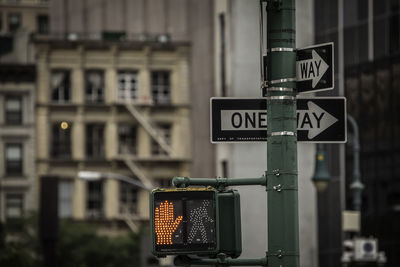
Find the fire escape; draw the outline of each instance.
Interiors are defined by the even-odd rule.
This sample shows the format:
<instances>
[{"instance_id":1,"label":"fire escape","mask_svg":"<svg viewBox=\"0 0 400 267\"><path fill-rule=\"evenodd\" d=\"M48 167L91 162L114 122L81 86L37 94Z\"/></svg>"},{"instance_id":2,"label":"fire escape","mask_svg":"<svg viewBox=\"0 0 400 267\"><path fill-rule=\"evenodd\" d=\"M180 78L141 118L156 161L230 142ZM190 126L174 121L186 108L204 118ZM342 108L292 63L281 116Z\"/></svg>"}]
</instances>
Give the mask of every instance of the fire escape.
<instances>
[{"instance_id":1,"label":"fire escape","mask_svg":"<svg viewBox=\"0 0 400 267\"><path fill-rule=\"evenodd\" d=\"M133 117L145 130L157 143L162 149L166 153L167 157L171 157L173 152L171 147L166 140L163 134L160 133L155 126L151 123L149 118L138 109L135 105L135 103L129 100L124 101L124 105L129 112ZM142 166L136 162L136 158L133 158L128 155L124 154L120 155L122 160L134 175L145 185L149 187L153 187L151 180L146 174ZM138 223L137 223L140 219L137 214L132 214L127 213L121 214L122 218L131 230L135 232L138 231Z\"/></svg>"}]
</instances>

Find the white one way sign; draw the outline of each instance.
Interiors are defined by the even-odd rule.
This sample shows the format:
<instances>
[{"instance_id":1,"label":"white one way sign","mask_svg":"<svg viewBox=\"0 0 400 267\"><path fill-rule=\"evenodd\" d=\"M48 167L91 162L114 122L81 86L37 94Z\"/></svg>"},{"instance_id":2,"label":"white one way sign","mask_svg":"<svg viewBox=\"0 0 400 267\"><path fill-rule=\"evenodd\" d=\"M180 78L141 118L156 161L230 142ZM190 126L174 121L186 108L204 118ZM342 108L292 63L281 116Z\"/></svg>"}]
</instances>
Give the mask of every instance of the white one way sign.
<instances>
[{"instance_id":1,"label":"white one way sign","mask_svg":"<svg viewBox=\"0 0 400 267\"><path fill-rule=\"evenodd\" d=\"M328 65L319 55L315 50L312 50L312 58L307 60L296 61L296 65L297 81L302 81L311 80L312 82L312 88L315 88L318 83L327 70L329 66Z\"/></svg>"},{"instance_id":2,"label":"white one way sign","mask_svg":"<svg viewBox=\"0 0 400 267\"><path fill-rule=\"evenodd\" d=\"M215 143L224 142L261 142L267 140L267 102L265 98L211 98L211 142ZM299 142L316 142L337 143L346 142L346 102L344 97L321 97L317 98L297 99L297 136Z\"/></svg>"},{"instance_id":3,"label":"white one way sign","mask_svg":"<svg viewBox=\"0 0 400 267\"><path fill-rule=\"evenodd\" d=\"M299 49L296 52L296 80L297 78L296 87L298 92L311 92L334 89L334 81L333 77L334 73L333 48L333 43L325 43L327 44L322 44Z\"/></svg>"},{"instance_id":4,"label":"white one way sign","mask_svg":"<svg viewBox=\"0 0 400 267\"><path fill-rule=\"evenodd\" d=\"M307 101L308 109L306 110L297 110L297 131L308 131L308 139L312 139L324 131L339 120L333 116L329 113L324 110L312 101Z\"/></svg>"}]
</instances>

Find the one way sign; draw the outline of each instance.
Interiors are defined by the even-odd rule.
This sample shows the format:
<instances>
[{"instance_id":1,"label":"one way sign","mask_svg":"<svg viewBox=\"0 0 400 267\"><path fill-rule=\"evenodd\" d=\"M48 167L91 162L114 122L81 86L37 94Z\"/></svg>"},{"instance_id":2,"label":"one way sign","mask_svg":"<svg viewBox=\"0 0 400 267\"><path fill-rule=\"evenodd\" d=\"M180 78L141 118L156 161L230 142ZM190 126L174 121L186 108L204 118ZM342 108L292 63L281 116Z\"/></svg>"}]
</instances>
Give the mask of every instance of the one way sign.
<instances>
[{"instance_id":1,"label":"one way sign","mask_svg":"<svg viewBox=\"0 0 400 267\"><path fill-rule=\"evenodd\" d=\"M211 98L211 143L239 142L265 142L267 139L267 100L264 98ZM346 142L346 99L343 97L319 97L317 98L297 98L297 138L299 142L336 143L341 143Z\"/></svg>"},{"instance_id":2,"label":"one way sign","mask_svg":"<svg viewBox=\"0 0 400 267\"><path fill-rule=\"evenodd\" d=\"M297 49L296 56L296 75L297 81L296 85L298 93L307 92L313 92L333 89L334 85L334 71L333 48L333 42Z\"/></svg>"}]
</instances>

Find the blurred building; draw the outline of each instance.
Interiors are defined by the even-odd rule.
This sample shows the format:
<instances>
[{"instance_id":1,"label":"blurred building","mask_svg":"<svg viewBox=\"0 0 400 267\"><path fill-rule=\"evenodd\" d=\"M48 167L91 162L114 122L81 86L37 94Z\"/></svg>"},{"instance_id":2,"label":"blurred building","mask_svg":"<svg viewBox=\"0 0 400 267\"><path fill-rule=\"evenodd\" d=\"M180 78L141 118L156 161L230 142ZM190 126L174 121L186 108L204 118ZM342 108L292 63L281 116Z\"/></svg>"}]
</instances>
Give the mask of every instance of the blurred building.
<instances>
[{"instance_id":1,"label":"blurred building","mask_svg":"<svg viewBox=\"0 0 400 267\"><path fill-rule=\"evenodd\" d=\"M361 224L361 236L373 236L379 239L379 250L385 251L387 258L387 266L399 266L400 260L399 226L400 222L399 143L398 139L400 126L399 108L400 98L399 90L400 20L400 1L379 0L357 1L315 1L315 25L317 42L335 41L336 78L341 91L347 98L348 113L354 117L359 125L361 150L360 155L361 180L365 187L362 193ZM338 266L343 237L337 234L341 229L341 211L334 205L341 198L343 209L352 210L353 195L350 188L353 172L352 136L349 135L348 145L342 160L346 160L346 180L339 186L329 186L328 191L319 198L320 254L320 266ZM334 175L337 171L336 164L332 162L330 170Z\"/></svg>"},{"instance_id":2,"label":"blurred building","mask_svg":"<svg viewBox=\"0 0 400 267\"><path fill-rule=\"evenodd\" d=\"M82 171L96 171L104 174L113 173L128 176L139 180L146 185L168 187L171 177L190 174L191 146L190 112L188 58L189 46L185 43L149 43L101 41L103 42L84 41L66 42L62 40L37 39L38 57L38 84L36 117L38 176L49 175L59 176L59 216L77 219L97 219L101 220L126 219L125 214L138 221L148 219L148 192L112 178L88 182L78 179L77 172Z\"/></svg>"},{"instance_id":3,"label":"blurred building","mask_svg":"<svg viewBox=\"0 0 400 267\"><path fill-rule=\"evenodd\" d=\"M4 221L22 217L29 210L37 209L36 203L37 189L35 185L35 177L34 140L35 136L34 127L34 99L36 75L34 65L10 64L0 64L0 71L0 115L0 178L0 221Z\"/></svg>"},{"instance_id":4,"label":"blurred building","mask_svg":"<svg viewBox=\"0 0 400 267\"><path fill-rule=\"evenodd\" d=\"M34 106L36 87L36 68L34 64L34 52L33 45L30 39L31 34L46 34L49 30L48 1L30 0L11 1L0 0L0 107L0 159L0 221L21 217L27 215L28 211L37 209L37 191L35 175L35 126Z\"/></svg>"},{"instance_id":5,"label":"blurred building","mask_svg":"<svg viewBox=\"0 0 400 267\"><path fill-rule=\"evenodd\" d=\"M34 63L34 51L33 44L31 41L31 34L48 34L49 30L49 4L47 0L20 0L16 1L2 0L0 2L0 62L17 63Z\"/></svg>"},{"instance_id":6,"label":"blurred building","mask_svg":"<svg viewBox=\"0 0 400 267\"><path fill-rule=\"evenodd\" d=\"M213 92L212 7L211 1L180 0L164 1L155 0L115 1L89 0L55 0L50 2L50 36L34 36L37 55L38 88L36 108L37 152L37 178L47 175L59 177L59 217L94 221L126 228L126 224L134 231L142 224L147 225L149 216L148 203L149 192L112 178L111 174L124 175L156 187L169 187L171 179L175 176L213 177L215 170L215 150L209 141L209 99ZM96 181L85 181L78 178L78 171L95 171L104 175L104 179Z\"/></svg>"}]
</instances>

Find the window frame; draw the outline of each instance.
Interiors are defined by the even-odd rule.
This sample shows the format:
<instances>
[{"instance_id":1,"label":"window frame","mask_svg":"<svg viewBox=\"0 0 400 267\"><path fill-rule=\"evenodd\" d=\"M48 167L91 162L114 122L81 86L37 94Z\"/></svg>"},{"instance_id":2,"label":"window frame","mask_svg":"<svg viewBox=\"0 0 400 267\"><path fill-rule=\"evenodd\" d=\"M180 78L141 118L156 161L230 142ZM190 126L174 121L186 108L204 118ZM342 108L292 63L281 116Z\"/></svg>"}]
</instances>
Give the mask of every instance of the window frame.
<instances>
[{"instance_id":1,"label":"window frame","mask_svg":"<svg viewBox=\"0 0 400 267\"><path fill-rule=\"evenodd\" d=\"M96 219L104 217L105 192L104 187L104 180L101 180L97 181L87 181L86 186L86 217L90 219ZM99 185L100 192L94 192L98 195L95 195L95 199L93 199L93 192L90 192L91 189L91 185ZM94 202L94 203L91 204L96 204L95 202L99 202L97 203L99 207L90 208L90 202ZM97 188L92 188L92 190L95 189Z\"/></svg>"},{"instance_id":2,"label":"window frame","mask_svg":"<svg viewBox=\"0 0 400 267\"><path fill-rule=\"evenodd\" d=\"M126 124L122 123L118 125L118 154L126 154L137 155L138 153L138 129L137 125L131 124ZM124 128L128 128L127 132L123 135L121 132L123 127Z\"/></svg>"},{"instance_id":3,"label":"window frame","mask_svg":"<svg viewBox=\"0 0 400 267\"><path fill-rule=\"evenodd\" d=\"M58 214L59 218L71 218L73 215L73 203L74 185L73 181L70 181L70 179L60 179L58 185ZM69 196L66 196L62 194L62 185L68 185L70 188L70 192ZM65 203L68 203L69 207L68 206L68 210L63 208Z\"/></svg>"},{"instance_id":4,"label":"window frame","mask_svg":"<svg viewBox=\"0 0 400 267\"><path fill-rule=\"evenodd\" d=\"M23 123L23 101L22 96L14 95L6 95L4 99L4 120L5 124L10 125L22 125ZM9 100L17 100L19 103L19 110L17 111L12 111L8 110L7 105ZM16 115L17 119L10 119L10 114L12 118L13 116L11 115Z\"/></svg>"},{"instance_id":5,"label":"window frame","mask_svg":"<svg viewBox=\"0 0 400 267\"><path fill-rule=\"evenodd\" d=\"M156 128L159 134L162 135L168 145L172 145L172 131L173 125L170 123L160 123L156 125ZM151 139L151 155L156 156L166 156L169 154L158 144L159 143L152 138Z\"/></svg>"},{"instance_id":6,"label":"window frame","mask_svg":"<svg viewBox=\"0 0 400 267\"><path fill-rule=\"evenodd\" d=\"M50 98L52 103L70 103L71 101L72 96L71 83L71 71L68 69L52 69L50 72ZM53 82L52 80L53 76L57 73L63 73L65 74L64 81L60 83L58 87L53 87ZM57 92L58 98L54 97L57 90Z\"/></svg>"},{"instance_id":7,"label":"window frame","mask_svg":"<svg viewBox=\"0 0 400 267\"><path fill-rule=\"evenodd\" d=\"M133 101L137 99L138 99L138 94L139 88L138 81L139 73L137 70L123 69L119 69L117 72L117 100ZM124 75L124 85L122 88L121 83L121 76ZM134 83L132 83L133 78L134 79ZM130 79L126 78L130 76Z\"/></svg>"},{"instance_id":8,"label":"window frame","mask_svg":"<svg viewBox=\"0 0 400 267\"><path fill-rule=\"evenodd\" d=\"M11 12L7 14L7 28L8 32L9 32L13 33L17 31L21 28L22 24L22 16L20 12ZM18 17L18 23L17 27L14 28L10 23L12 15Z\"/></svg>"},{"instance_id":9,"label":"window frame","mask_svg":"<svg viewBox=\"0 0 400 267\"><path fill-rule=\"evenodd\" d=\"M71 122L64 121L68 123L68 128L66 129L62 129L60 125L64 122L58 122L52 122L51 125L51 135L50 143L51 141L50 148L50 155L52 158L61 159L71 159L72 157L72 134L71 130L72 126ZM55 131L56 125L58 129L57 134L58 135L57 140L56 140L55 139ZM69 133L65 134L66 137L61 136L61 133L64 131ZM64 138L69 140L61 140L61 138ZM57 144L55 145L55 141L57 141ZM56 151L56 147L57 145L57 149Z\"/></svg>"},{"instance_id":10,"label":"window frame","mask_svg":"<svg viewBox=\"0 0 400 267\"><path fill-rule=\"evenodd\" d=\"M101 159L105 158L105 124L103 123L87 123L85 129L86 148L85 151L86 158L90 158Z\"/></svg>"},{"instance_id":11,"label":"window frame","mask_svg":"<svg viewBox=\"0 0 400 267\"><path fill-rule=\"evenodd\" d=\"M49 34L50 26L50 19L48 15L46 14L39 14L36 16L37 28L37 32L40 34ZM45 21L41 20L43 21L40 20L46 18L44 19L48 19L47 20L44 25L41 24Z\"/></svg>"},{"instance_id":12,"label":"window frame","mask_svg":"<svg viewBox=\"0 0 400 267\"><path fill-rule=\"evenodd\" d=\"M6 142L4 146L4 164L5 168L4 170L6 175L9 176L19 176L23 175L24 168L23 166L24 162L23 157L24 159L24 153L23 144L20 142ZM18 160L9 160L7 155L8 153L8 149L11 147L18 147L19 149L20 155L20 159ZM13 163L17 163L19 167L11 167L9 162Z\"/></svg>"},{"instance_id":13,"label":"window frame","mask_svg":"<svg viewBox=\"0 0 400 267\"><path fill-rule=\"evenodd\" d=\"M139 196L138 198L139 189L135 186L125 182L121 181L119 183L119 214L136 214L138 211L138 204Z\"/></svg>"},{"instance_id":14,"label":"window frame","mask_svg":"<svg viewBox=\"0 0 400 267\"><path fill-rule=\"evenodd\" d=\"M153 102L156 105L171 105L172 101L172 97L171 74L172 72L169 70L152 70L150 76L151 82L150 80L151 88L151 94Z\"/></svg>"},{"instance_id":15,"label":"window frame","mask_svg":"<svg viewBox=\"0 0 400 267\"><path fill-rule=\"evenodd\" d=\"M24 215L24 194L22 193L6 193L5 198L5 216L6 220L10 220L22 218ZM20 214L19 216L9 216L9 209L14 207L18 207ZM18 201L20 201L20 203L12 203L12 205L10 205L10 198L12 197L16 197L17 196L18 197ZM14 198L14 199L15 200L17 198Z\"/></svg>"},{"instance_id":16,"label":"window frame","mask_svg":"<svg viewBox=\"0 0 400 267\"><path fill-rule=\"evenodd\" d=\"M103 104L105 101L105 71L102 69L87 69L86 71L85 69L84 80L84 95L85 103L88 104ZM101 78L100 85L99 89L94 87L95 86L90 86L89 75L93 75L91 74L99 74Z\"/></svg>"}]
</instances>

